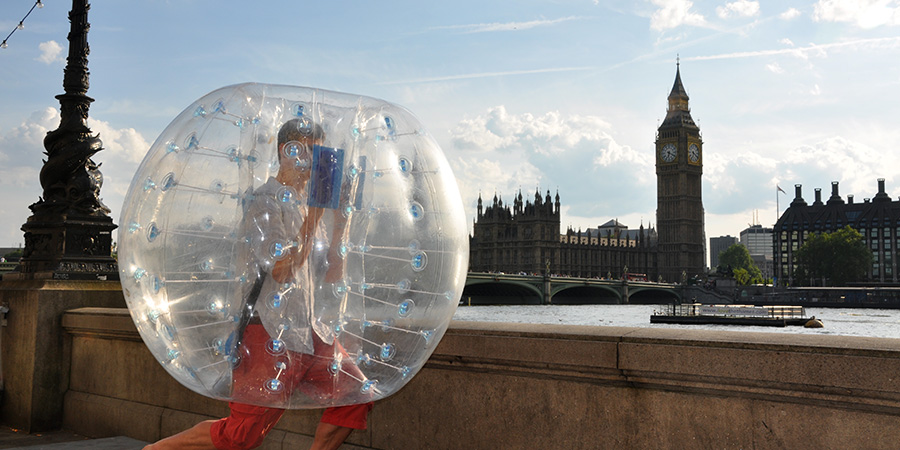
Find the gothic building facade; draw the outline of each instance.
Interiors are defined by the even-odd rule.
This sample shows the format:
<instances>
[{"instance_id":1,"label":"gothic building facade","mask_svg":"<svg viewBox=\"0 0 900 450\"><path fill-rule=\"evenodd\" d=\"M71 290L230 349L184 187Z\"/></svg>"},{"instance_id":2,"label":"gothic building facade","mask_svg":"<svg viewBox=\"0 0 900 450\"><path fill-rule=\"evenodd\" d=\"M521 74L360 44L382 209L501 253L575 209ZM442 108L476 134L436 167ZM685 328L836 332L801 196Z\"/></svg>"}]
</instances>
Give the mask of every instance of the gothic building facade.
<instances>
[{"instance_id":1,"label":"gothic building facade","mask_svg":"<svg viewBox=\"0 0 900 450\"><path fill-rule=\"evenodd\" d=\"M501 198L495 195L491 204L486 206L479 195L476 217L470 242L469 271L559 275L589 278L622 278L625 272L644 275L653 280L657 280L656 233L652 228L632 230L614 220L597 228L584 231L568 229L565 234L560 234L560 204L559 193L552 199L548 190L544 198L536 190L533 201L524 199L521 191L515 196L512 205L504 204Z\"/></svg>"},{"instance_id":2,"label":"gothic building facade","mask_svg":"<svg viewBox=\"0 0 900 450\"><path fill-rule=\"evenodd\" d=\"M657 227L659 235L659 270L662 280L669 282L677 282L706 273L705 223L701 184L703 156L703 145L699 128L691 117L688 96L681 80L679 63L674 84L668 98L668 105L666 117L658 129L656 139L657 209Z\"/></svg>"}]
</instances>

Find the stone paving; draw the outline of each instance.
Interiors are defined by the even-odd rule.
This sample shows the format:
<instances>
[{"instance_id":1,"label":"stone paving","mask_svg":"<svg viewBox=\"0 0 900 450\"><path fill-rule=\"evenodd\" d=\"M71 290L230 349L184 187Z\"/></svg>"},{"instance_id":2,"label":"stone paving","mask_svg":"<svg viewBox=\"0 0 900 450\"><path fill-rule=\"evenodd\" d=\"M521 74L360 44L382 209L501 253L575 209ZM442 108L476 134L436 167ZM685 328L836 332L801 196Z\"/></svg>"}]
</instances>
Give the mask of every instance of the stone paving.
<instances>
[{"instance_id":1,"label":"stone paving","mask_svg":"<svg viewBox=\"0 0 900 450\"><path fill-rule=\"evenodd\" d=\"M148 443L123 436L98 439L91 439L66 431L55 431L43 433L35 433L29 434L22 431L0 425L0 449L15 450L86 450L90 449L103 450L139 450Z\"/></svg>"}]
</instances>

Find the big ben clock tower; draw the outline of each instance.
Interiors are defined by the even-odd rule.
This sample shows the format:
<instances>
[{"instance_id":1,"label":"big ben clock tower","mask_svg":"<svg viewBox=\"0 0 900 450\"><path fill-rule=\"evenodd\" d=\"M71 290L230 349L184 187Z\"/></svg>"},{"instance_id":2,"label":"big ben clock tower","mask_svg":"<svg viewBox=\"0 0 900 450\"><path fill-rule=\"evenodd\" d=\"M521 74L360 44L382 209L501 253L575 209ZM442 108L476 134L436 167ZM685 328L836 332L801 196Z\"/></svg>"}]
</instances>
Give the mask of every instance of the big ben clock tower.
<instances>
[{"instance_id":1,"label":"big ben clock tower","mask_svg":"<svg viewBox=\"0 0 900 450\"><path fill-rule=\"evenodd\" d=\"M658 129L655 146L656 150L656 169L658 189L657 200L658 262L660 276L667 282L681 282L685 278L705 274L705 236L701 186L703 147L699 128L690 116L689 98L680 79L680 61L677 65L674 85L668 97L668 107L665 119Z\"/></svg>"}]
</instances>

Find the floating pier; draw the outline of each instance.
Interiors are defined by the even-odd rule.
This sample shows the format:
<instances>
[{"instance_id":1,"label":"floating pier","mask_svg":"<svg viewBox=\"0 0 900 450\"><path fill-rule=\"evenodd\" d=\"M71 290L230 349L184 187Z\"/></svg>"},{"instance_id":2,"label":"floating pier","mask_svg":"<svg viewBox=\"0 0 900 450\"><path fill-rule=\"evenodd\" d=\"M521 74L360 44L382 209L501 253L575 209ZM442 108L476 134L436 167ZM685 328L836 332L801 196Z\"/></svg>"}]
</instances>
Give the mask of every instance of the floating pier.
<instances>
[{"instance_id":1,"label":"floating pier","mask_svg":"<svg viewBox=\"0 0 900 450\"><path fill-rule=\"evenodd\" d=\"M744 305L710 305L694 303L690 304L666 305L663 312L654 311L650 318L650 323L691 324L719 324L781 327L790 326L804 326L809 322L816 319L807 317L803 306L766 306Z\"/></svg>"}]
</instances>

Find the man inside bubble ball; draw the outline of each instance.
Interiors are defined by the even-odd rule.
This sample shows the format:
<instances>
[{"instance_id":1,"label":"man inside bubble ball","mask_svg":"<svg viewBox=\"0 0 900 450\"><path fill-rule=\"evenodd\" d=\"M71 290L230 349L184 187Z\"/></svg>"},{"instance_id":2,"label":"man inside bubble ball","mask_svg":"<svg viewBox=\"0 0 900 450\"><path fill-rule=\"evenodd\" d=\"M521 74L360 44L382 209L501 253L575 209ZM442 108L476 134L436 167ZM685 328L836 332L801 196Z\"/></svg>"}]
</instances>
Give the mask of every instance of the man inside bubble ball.
<instances>
[{"instance_id":1,"label":"man inside bubble ball","mask_svg":"<svg viewBox=\"0 0 900 450\"><path fill-rule=\"evenodd\" d=\"M341 189L339 175L321 163L341 164L322 144L324 139L323 127L304 118L288 120L280 129L277 138L279 168L277 174L249 195L244 208L244 231L249 240L247 259L256 278L246 283L245 314L236 336L231 388L230 416L219 420L204 421L185 431L145 447L145 450L183 449L238 450L257 448L284 413L284 409L255 405L288 404L292 395L333 395L347 389L359 389L359 382L366 379L353 364L339 362L348 356L329 327L312 320L314 270L308 262L320 222L328 209L333 209L333 227L330 247L321 265L326 268L322 278L329 284L341 279L343 267L336 250L344 233L345 219L337 210L321 204L321 198L334 198ZM361 404L326 408L316 431L311 449L338 449L354 429L365 429L372 402ZM309 197L305 205L293 200ZM342 365L336 369L334 361Z\"/></svg>"}]
</instances>

